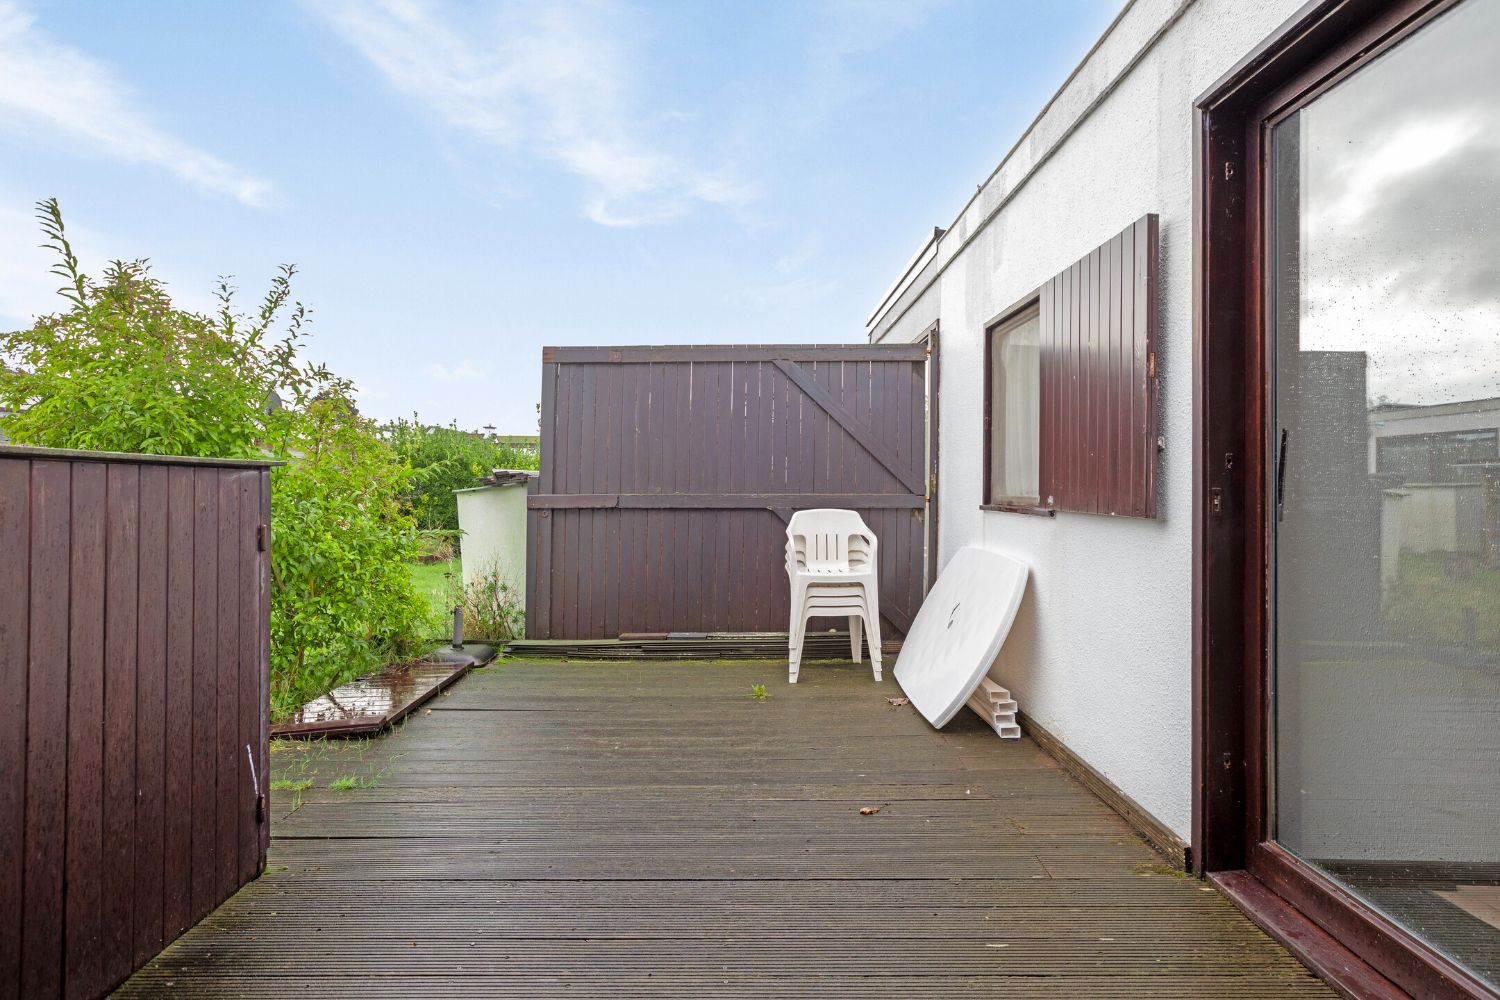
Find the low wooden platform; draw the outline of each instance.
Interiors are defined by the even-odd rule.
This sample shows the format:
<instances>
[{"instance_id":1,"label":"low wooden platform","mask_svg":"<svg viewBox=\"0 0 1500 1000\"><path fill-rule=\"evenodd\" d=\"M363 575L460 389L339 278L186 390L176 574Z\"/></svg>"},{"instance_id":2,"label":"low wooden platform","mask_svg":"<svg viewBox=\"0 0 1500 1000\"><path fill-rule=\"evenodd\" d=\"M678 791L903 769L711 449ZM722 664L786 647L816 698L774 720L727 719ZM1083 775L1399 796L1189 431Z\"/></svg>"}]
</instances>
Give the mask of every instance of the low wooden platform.
<instances>
[{"instance_id":1,"label":"low wooden platform","mask_svg":"<svg viewBox=\"0 0 1500 1000\"><path fill-rule=\"evenodd\" d=\"M413 663L395 665L349 682L307 703L286 720L271 727L272 737L364 736L378 733L395 725L460 678L470 667L470 663Z\"/></svg>"},{"instance_id":2,"label":"low wooden platform","mask_svg":"<svg viewBox=\"0 0 1500 1000\"><path fill-rule=\"evenodd\" d=\"M275 791L270 869L124 985L119 996L364 997L978 997L1325 997L1330 992L1209 886L1168 869L1122 822L1027 739L1003 742L967 711L939 735L908 706L892 707L895 683L873 684L866 667L810 665L797 686L786 684L784 664L549 664L509 664L473 672L390 735L368 740L278 743L271 757L277 779L315 782L303 791Z\"/></svg>"},{"instance_id":3,"label":"low wooden platform","mask_svg":"<svg viewBox=\"0 0 1500 1000\"><path fill-rule=\"evenodd\" d=\"M575 640L513 640L506 645L506 656L526 660L551 659L673 661L700 660L785 660L788 654L786 632L778 633L673 633L627 634L615 639ZM850 656L850 639L847 631L819 631L811 631L804 640L803 660L841 660ZM899 642L887 641L881 645L886 654L899 651Z\"/></svg>"}]
</instances>

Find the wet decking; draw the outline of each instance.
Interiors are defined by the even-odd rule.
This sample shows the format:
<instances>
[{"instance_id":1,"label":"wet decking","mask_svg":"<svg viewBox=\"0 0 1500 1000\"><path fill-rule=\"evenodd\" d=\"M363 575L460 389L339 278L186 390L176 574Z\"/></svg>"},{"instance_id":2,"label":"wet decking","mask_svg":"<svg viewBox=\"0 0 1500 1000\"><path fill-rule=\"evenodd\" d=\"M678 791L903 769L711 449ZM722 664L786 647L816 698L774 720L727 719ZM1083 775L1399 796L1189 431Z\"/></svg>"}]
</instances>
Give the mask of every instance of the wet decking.
<instances>
[{"instance_id":1,"label":"wet decking","mask_svg":"<svg viewBox=\"0 0 1500 1000\"><path fill-rule=\"evenodd\" d=\"M312 786L275 792L270 869L125 984L120 996L365 997L1087 997L1330 997L1331 993L1205 884L1170 871L1120 820L1028 740L1002 742L968 712L939 735L908 707L891 707L895 683L873 684L865 669L809 664L796 687L786 685L784 664L553 664L509 664L474 672L391 735L341 743L281 743L272 755L275 777Z\"/></svg>"},{"instance_id":2,"label":"wet decking","mask_svg":"<svg viewBox=\"0 0 1500 1000\"><path fill-rule=\"evenodd\" d=\"M271 729L272 737L291 736L310 738L322 735L372 735L398 723L458 679L470 666L464 663L415 663L395 665L351 681L309 702Z\"/></svg>"}]
</instances>

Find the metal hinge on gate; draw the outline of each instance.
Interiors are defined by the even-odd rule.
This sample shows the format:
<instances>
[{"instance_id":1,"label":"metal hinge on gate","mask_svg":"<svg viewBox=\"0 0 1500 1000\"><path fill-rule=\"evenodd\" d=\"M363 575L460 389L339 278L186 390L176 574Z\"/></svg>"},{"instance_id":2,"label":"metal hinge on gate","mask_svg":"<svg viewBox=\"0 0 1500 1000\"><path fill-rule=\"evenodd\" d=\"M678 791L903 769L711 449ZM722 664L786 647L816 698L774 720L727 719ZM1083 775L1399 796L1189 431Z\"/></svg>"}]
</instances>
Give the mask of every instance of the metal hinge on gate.
<instances>
[{"instance_id":1,"label":"metal hinge on gate","mask_svg":"<svg viewBox=\"0 0 1500 1000\"><path fill-rule=\"evenodd\" d=\"M268 550L268 525L264 524L258 524L256 530L256 543L257 551L264 552Z\"/></svg>"}]
</instances>

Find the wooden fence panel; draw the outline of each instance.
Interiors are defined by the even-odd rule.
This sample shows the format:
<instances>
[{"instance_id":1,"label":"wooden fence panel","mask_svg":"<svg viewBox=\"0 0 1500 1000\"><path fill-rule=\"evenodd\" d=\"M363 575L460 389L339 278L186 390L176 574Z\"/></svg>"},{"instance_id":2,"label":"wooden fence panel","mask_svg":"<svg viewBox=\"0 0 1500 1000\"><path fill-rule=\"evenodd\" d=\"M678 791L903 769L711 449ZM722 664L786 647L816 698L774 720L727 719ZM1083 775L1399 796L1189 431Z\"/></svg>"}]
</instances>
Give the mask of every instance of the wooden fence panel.
<instances>
[{"instance_id":1,"label":"wooden fence panel","mask_svg":"<svg viewBox=\"0 0 1500 1000\"><path fill-rule=\"evenodd\" d=\"M566 348L544 351L541 469L536 492L529 497L527 636L534 638L606 638L633 632L698 631L786 631L789 614L782 556L786 521L796 509L834 505L859 510L880 541L882 615L887 636L904 634L924 594L929 456L925 348L920 345L849 347Z\"/></svg>"},{"instance_id":2,"label":"wooden fence panel","mask_svg":"<svg viewBox=\"0 0 1500 1000\"><path fill-rule=\"evenodd\" d=\"M63 903L64 833L67 818L68 670L58 668L68 657L71 500L71 466L62 462L35 462L31 469L31 528L27 708L26 779L22 932L21 996L53 996L61 991L64 923Z\"/></svg>"},{"instance_id":3,"label":"wooden fence panel","mask_svg":"<svg viewBox=\"0 0 1500 1000\"><path fill-rule=\"evenodd\" d=\"M164 740L164 792L163 937L171 941L194 923L192 912L192 828L194 809L192 794L193 740L193 638L192 625L194 586L193 557L194 522L193 517L194 470L189 467L169 468L168 505L167 659Z\"/></svg>"},{"instance_id":4,"label":"wooden fence panel","mask_svg":"<svg viewBox=\"0 0 1500 1000\"><path fill-rule=\"evenodd\" d=\"M216 469L198 468L194 470L193 497L193 639L191 780L193 809L191 830L192 864L190 922L197 923L214 908L218 891L217 862L217 701L218 671L207 668L206 660L217 657L218 494Z\"/></svg>"},{"instance_id":5,"label":"wooden fence panel","mask_svg":"<svg viewBox=\"0 0 1500 1000\"><path fill-rule=\"evenodd\" d=\"M239 682L238 659L239 590L242 583L239 564L239 493L234 471L216 470L218 494L216 597L216 734L214 759L216 763L216 842L217 886L214 894L218 899L228 898L238 885L238 803L245 801L241 791L249 786L248 771L238 744L238 710Z\"/></svg>"},{"instance_id":6,"label":"wooden fence panel","mask_svg":"<svg viewBox=\"0 0 1500 1000\"><path fill-rule=\"evenodd\" d=\"M136 765L139 595L140 466L114 463L107 467L104 652L104 699L102 829L101 977L106 985L122 981L134 968L134 882L135 808L137 797Z\"/></svg>"},{"instance_id":7,"label":"wooden fence panel","mask_svg":"<svg viewBox=\"0 0 1500 1000\"><path fill-rule=\"evenodd\" d=\"M258 610L263 600L263 581L257 568L262 519L260 500L260 471L231 472L238 495L239 517L234 543L238 550L238 586L231 613L237 616L236 640L231 661L236 675L235 734L233 746L240 787L250 787L253 793L265 794L267 760L258 757L263 740L261 721L268 716L269 706L259 670L261 641ZM257 877L261 855L257 802L254 794L237 798L234 804L237 818L235 834L237 853L234 880L235 887Z\"/></svg>"},{"instance_id":8,"label":"wooden fence panel","mask_svg":"<svg viewBox=\"0 0 1500 1000\"><path fill-rule=\"evenodd\" d=\"M66 980L69 993L88 996L97 995L104 986L101 948L103 905L101 881L104 873L102 817L104 694L104 659L103 650L106 529L105 516L107 465L89 462L72 467L69 592L66 616L69 628L68 654L64 674L69 682L63 724L67 735L66 776L66 895Z\"/></svg>"},{"instance_id":9,"label":"wooden fence panel","mask_svg":"<svg viewBox=\"0 0 1500 1000\"><path fill-rule=\"evenodd\" d=\"M194 922L262 870L268 841L249 761L267 764L268 572L269 475L264 463L213 463L0 446L0 640L0 808L0 997L102 996Z\"/></svg>"},{"instance_id":10,"label":"wooden fence panel","mask_svg":"<svg viewBox=\"0 0 1500 1000\"><path fill-rule=\"evenodd\" d=\"M162 466L143 466L140 470L140 504L136 714L138 735L134 747L138 797L135 812L133 879L133 968L142 965L163 948L163 896L166 762L165 758L168 567L169 469Z\"/></svg>"},{"instance_id":11,"label":"wooden fence panel","mask_svg":"<svg viewBox=\"0 0 1500 1000\"><path fill-rule=\"evenodd\" d=\"M24 862L22 848L25 826L26 735L29 593L30 513L30 464L0 462L0 551L8 555L0 561L0 594L11 596L0 602L0 721L0 928L22 927ZM21 934L0 932L0 985L0 997L17 993L20 984Z\"/></svg>"}]
</instances>

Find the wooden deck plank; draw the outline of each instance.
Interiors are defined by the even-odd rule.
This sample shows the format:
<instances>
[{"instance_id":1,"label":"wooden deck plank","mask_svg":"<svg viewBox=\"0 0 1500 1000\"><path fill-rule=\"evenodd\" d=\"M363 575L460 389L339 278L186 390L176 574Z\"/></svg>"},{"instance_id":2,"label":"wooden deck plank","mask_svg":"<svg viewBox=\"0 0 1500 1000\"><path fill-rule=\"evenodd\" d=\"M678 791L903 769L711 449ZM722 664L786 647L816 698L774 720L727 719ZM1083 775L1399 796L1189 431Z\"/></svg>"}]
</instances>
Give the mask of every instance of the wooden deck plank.
<instances>
[{"instance_id":1,"label":"wooden deck plank","mask_svg":"<svg viewBox=\"0 0 1500 1000\"><path fill-rule=\"evenodd\" d=\"M650 997L922 997L926 996L1327 997L1330 992L1208 885L1171 871L1111 812L1029 740L1001 742L967 715L938 735L907 706L893 708L894 684L873 685L865 667L814 665L793 688L778 664L549 663L478 670L385 737L357 741L280 743L271 755L274 777L314 784L273 794L269 869L124 985L121 996L289 996ZM339 777L353 777L367 787L332 790ZM750 697L756 683L767 685L769 699Z\"/></svg>"}]
</instances>

